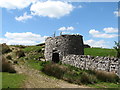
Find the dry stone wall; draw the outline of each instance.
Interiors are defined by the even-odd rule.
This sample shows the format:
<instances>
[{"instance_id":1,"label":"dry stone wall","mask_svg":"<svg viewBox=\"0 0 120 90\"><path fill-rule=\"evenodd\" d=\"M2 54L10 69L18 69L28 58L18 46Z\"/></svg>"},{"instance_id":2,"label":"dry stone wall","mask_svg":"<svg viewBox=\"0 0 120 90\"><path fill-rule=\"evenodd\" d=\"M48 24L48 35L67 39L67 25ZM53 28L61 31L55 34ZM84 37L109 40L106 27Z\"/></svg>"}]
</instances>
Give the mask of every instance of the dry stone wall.
<instances>
[{"instance_id":1,"label":"dry stone wall","mask_svg":"<svg viewBox=\"0 0 120 90\"><path fill-rule=\"evenodd\" d=\"M119 76L120 76L120 60L118 58L112 57L98 57L100 56L95 57L87 55L66 55L68 56L64 56L62 60L62 63L65 64L69 64L76 67L83 69L87 69L88 70L89 69L102 70L110 72L114 72L115 73Z\"/></svg>"}]
</instances>

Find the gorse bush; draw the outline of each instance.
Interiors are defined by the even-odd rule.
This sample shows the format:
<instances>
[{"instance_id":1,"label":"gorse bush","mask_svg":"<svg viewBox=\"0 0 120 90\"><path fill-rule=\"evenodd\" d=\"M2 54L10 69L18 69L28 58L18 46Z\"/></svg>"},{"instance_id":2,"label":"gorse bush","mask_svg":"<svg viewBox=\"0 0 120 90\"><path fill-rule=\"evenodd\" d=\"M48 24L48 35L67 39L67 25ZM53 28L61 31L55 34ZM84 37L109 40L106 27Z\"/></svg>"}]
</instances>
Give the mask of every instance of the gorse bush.
<instances>
[{"instance_id":1,"label":"gorse bush","mask_svg":"<svg viewBox=\"0 0 120 90\"><path fill-rule=\"evenodd\" d=\"M48 75L57 77L58 78L65 80L71 83L80 84L91 84L96 83L100 81L105 82L114 82L112 83L117 82L119 82L120 79L119 78L116 74L108 72L103 71L87 70L82 70L73 66L67 65L58 64L52 63L48 62L50 63L45 63L41 64L43 65L43 67L42 71Z\"/></svg>"},{"instance_id":2,"label":"gorse bush","mask_svg":"<svg viewBox=\"0 0 120 90\"><path fill-rule=\"evenodd\" d=\"M57 77L57 78L65 80L71 83L79 84L84 83L85 84L92 83L96 83L98 81L96 77L94 75L90 75L90 74L80 70L80 69L77 68L69 65L62 65L51 63L47 63L49 64L45 64L42 70L42 71L48 75Z\"/></svg>"},{"instance_id":3,"label":"gorse bush","mask_svg":"<svg viewBox=\"0 0 120 90\"><path fill-rule=\"evenodd\" d=\"M17 58L20 58L25 56L25 54L23 50L20 50L16 51L16 54Z\"/></svg>"},{"instance_id":4,"label":"gorse bush","mask_svg":"<svg viewBox=\"0 0 120 90\"><path fill-rule=\"evenodd\" d=\"M42 71L47 74L53 76L57 77L58 78L62 78L67 69L65 66L62 66L58 64L54 64L51 63L47 64L46 64L43 69Z\"/></svg>"}]
</instances>

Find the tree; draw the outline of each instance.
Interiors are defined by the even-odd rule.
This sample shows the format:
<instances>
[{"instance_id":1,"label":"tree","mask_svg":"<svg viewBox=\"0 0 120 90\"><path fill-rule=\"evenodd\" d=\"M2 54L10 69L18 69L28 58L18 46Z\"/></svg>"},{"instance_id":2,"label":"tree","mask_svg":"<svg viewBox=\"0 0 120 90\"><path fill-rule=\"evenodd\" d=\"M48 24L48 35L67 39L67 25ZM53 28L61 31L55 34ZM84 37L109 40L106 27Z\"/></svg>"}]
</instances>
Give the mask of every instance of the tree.
<instances>
[{"instance_id":1,"label":"tree","mask_svg":"<svg viewBox=\"0 0 120 90\"><path fill-rule=\"evenodd\" d=\"M120 41L118 42L115 41L115 45L117 45L113 47L117 52L117 57L120 58Z\"/></svg>"}]
</instances>

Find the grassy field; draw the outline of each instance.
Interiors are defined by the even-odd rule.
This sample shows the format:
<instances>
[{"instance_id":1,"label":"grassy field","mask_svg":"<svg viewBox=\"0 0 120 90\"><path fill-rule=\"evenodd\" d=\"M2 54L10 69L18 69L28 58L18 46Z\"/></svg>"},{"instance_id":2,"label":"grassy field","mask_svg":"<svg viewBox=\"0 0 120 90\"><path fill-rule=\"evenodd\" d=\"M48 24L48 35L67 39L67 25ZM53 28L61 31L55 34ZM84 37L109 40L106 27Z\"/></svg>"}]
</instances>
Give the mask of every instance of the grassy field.
<instances>
[{"instance_id":1,"label":"grassy field","mask_svg":"<svg viewBox=\"0 0 120 90\"><path fill-rule=\"evenodd\" d=\"M113 49L109 49L97 48L86 48L84 49L84 53L85 55L98 56L116 56L117 52Z\"/></svg>"},{"instance_id":2,"label":"grassy field","mask_svg":"<svg viewBox=\"0 0 120 90\"><path fill-rule=\"evenodd\" d=\"M23 84L23 80L24 81L26 76L21 74L16 74L6 73L2 73L2 88L9 88L7 87L12 88L18 88Z\"/></svg>"},{"instance_id":3,"label":"grassy field","mask_svg":"<svg viewBox=\"0 0 120 90\"><path fill-rule=\"evenodd\" d=\"M38 51L42 49L42 47L40 46L29 46L23 49L25 53L29 53L30 51L35 52L35 51L38 52L40 52Z\"/></svg>"}]
</instances>

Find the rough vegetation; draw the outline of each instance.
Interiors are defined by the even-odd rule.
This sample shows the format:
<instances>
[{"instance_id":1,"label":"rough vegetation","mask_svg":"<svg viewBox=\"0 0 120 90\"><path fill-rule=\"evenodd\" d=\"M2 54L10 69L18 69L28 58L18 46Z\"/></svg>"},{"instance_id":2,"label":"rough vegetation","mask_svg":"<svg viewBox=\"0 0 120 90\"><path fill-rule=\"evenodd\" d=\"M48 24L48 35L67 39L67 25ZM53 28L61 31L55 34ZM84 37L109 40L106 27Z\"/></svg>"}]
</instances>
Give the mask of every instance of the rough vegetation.
<instances>
[{"instance_id":1,"label":"rough vegetation","mask_svg":"<svg viewBox=\"0 0 120 90\"><path fill-rule=\"evenodd\" d=\"M1 59L0 59L0 63L2 63L2 70L0 71L4 72L15 73L16 71L15 70L9 62L8 64L8 62L4 56L0 56L0 58L3 58Z\"/></svg>"},{"instance_id":2,"label":"rough vegetation","mask_svg":"<svg viewBox=\"0 0 120 90\"><path fill-rule=\"evenodd\" d=\"M89 70L81 70L78 68L68 65L61 65L52 63L48 63L46 64L45 64L42 70L42 71L48 75L54 76L61 79L65 80L71 83L80 84L92 84L100 82L111 82L115 83L116 82L120 82L120 81L119 77L115 74L110 72L101 71Z\"/></svg>"},{"instance_id":3,"label":"rough vegetation","mask_svg":"<svg viewBox=\"0 0 120 90\"><path fill-rule=\"evenodd\" d=\"M117 82L120 82L120 79L119 78L115 73L102 71L100 69L99 71L93 70L95 71L90 71L94 73L94 76L95 74L97 78L102 81L107 82L115 82L113 83Z\"/></svg>"},{"instance_id":4,"label":"rough vegetation","mask_svg":"<svg viewBox=\"0 0 120 90\"><path fill-rule=\"evenodd\" d=\"M54 76L58 78L63 78L63 76L68 69L67 67L57 64L49 63L50 64L45 64L43 69L41 70L44 72L49 75Z\"/></svg>"}]
</instances>

